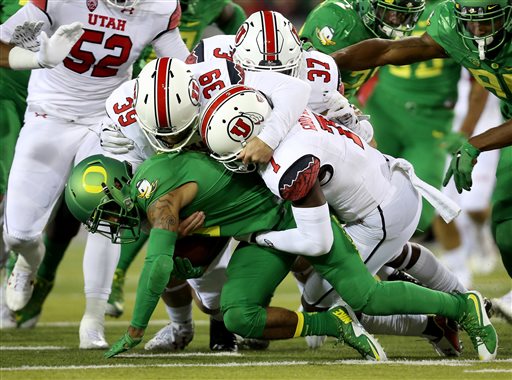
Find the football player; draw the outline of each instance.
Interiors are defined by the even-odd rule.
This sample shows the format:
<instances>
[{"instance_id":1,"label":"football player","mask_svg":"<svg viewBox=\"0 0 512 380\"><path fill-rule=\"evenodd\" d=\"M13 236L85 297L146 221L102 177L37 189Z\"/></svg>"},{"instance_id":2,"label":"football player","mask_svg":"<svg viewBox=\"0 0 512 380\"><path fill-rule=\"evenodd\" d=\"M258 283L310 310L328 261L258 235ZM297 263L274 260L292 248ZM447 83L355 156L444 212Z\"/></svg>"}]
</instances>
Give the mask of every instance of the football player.
<instances>
[{"instance_id":1,"label":"football player","mask_svg":"<svg viewBox=\"0 0 512 380\"><path fill-rule=\"evenodd\" d=\"M18 140L8 184L4 238L7 248L18 254L18 259L8 282L5 299L12 310L19 310L25 306L33 292L33 280L44 254L41 234L62 191L74 161L89 154L88 148L83 142L99 124L104 115L104 103L109 94L121 83L130 78L132 64L146 45L152 43L159 54L184 58L189 54L177 30L180 14L179 4L175 1L140 1L100 0L63 2L34 0L22 8L2 25L2 41L8 42L16 26L28 20L43 21L43 31L53 36L59 26L78 21L86 26L84 33L61 64L51 70L43 69L34 71L30 77L25 123ZM111 258L113 263L100 268L113 274L119 250L106 239L92 236L87 244L84 262L86 309L80 328L80 348L107 347L103 331L103 313L110 290L110 279L105 285L97 279L103 275L96 265L96 256ZM138 33L142 27L146 33Z\"/></svg>"},{"instance_id":2,"label":"football player","mask_svg":"<svg viewBox=\"0 0 512 380\"><path fill-rule=\"evenodd\" d=\"M480 153L487 150L501 149L497 173L497 183L493 194L492 223L492 231L508 274L512 277L512 198L509 190L512 182L512 170L510 170L512 159L512 99L508 70L511 64L510 55L512 48L512 6L508 0L458 0L440 4L434 11L428 21L426 32L420 36L396 41L388 41L380 39L372 39L336 52L333 56L340 67L355 70L361 70L388 64L407 64L435 58L453 58L467 68L478 83L501 99L501 112L506 122L470 138L456 150L444 179L445 186L453 175L458 193L472 188L471 173Z\"/></svg>"},{"instance_id":3,"label":"football player","mask_svg":"<svg viewBox=\"0 0 512 380\"><path fill-rule=\"evenodd\" d=\"M258 175L237 176L204 154L197 152L182 152L178 154L156 155L144 162L132 177L126 164L101 156L94 156L84 160L74 169L66 188L66 201L72 212L92 231L110 235L113 241L118 241L122 232L124 237L136 237L140 224L141 215L146 217L150 226L149 248L139 282L133 318L126 333L104 356L108 358L131 349L141 341L151 315L173 270L173 255L180 218L202 209L208 217L205 221L206 231L214 229L219 236L240 236L274 228L278 230L293 228L295 224L288 202L277 204L274 195L263 185ZM283 280L296 256L267 247L262 247L252 244L241 244L230 259L227 270L228 279L222 290L221 304L225 322L229 330L245 337L279 339L310 335L327 335L340 338L360 353L364 358L372 360L385 360L385 354L377 341L357 323L354 314L348 306L337 306L326 312L313 313L295 312L278 307L267 306L277 285ZM447 294L402 281L379 282L367 271L351 241L334 220L332 226L334 240L332 249L326 254L310 258L316 270L330 282L352 308L369 314L420 313L439 314L458 321L470 335L481 360L490 360L496 356L497 335L484 310L482 297L477 291L463 294ZM312 197L321 196L314 184L307 193ZM254 113L266 112L264 103Z\"/></svg>"}]
</instances>

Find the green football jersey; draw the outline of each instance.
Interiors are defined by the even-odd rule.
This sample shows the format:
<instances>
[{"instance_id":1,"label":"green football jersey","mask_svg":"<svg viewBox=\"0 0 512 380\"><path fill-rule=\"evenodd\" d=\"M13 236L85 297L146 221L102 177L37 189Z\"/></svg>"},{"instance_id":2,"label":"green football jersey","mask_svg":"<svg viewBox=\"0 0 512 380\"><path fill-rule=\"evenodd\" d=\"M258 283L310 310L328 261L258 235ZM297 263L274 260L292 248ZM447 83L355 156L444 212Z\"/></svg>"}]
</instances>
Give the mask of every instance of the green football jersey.
<instances>
[{"instance_id":1,"label":"green football jersey","mask_svg":"<svg viewBox=\"0 0 512 380\"><path fill-rule=\"evenodd\" d=\"M258 174L237 174L227 170L222 164L212 159L205 154L196 152L183 152L176 154L159 154L144 162L138 169L131 182L131 196L145 212L151 204L160 197L186 183L195 182L198 187L198 193L194 200L182 210L180 217L184 218L196 211L203 211L206 216L203 230L196 233L212 236L237 236L263 230L270 230L282 223L283 211L282 206L266 186Z\"/></svg>"},{"instance_id":2,"label":"green football jersey","mask_svg":"<svg viewBox=\"0 0 512 380\"><path fill-rule=\"evenodd\" d=\"M376 37L374 33L366 27L356 9L357 0L326 0L320 4L310 12L306 19L304 24L299 32L301 39L309 41L315 49L327 54L330 54L336 51L364 40ZM349 71L341 70L341 78L344 84L346 95L354 95L357 91L376 71L376 69L370 69L359 71Z\"/></svg>"},{"instance_id":3,"label":"green football jersey","mask_svg":"<svg viewBox=\"0 0 512 380\"><path fill-rule=\"evenodd\" d=\"M0 97L4 99L11 99L16 102L20 102L20 99L25 100L27 96L27 87L30 74L30 70L21 71L17 71L5 68L0 68ZM28 0L0 0L0 23L4 23L7 19L19 10L22 6L28 2Z\"/></svg>"},{"instance_id":4,"label":"green football jersey","mask_svg":"<svg viewBox=\"0 0 512 380\"><path fill-rule=\"evenodd\" d=\"M417 105L423 105L433 107L440 107L449 109L453 108L457 99L457 84L460 77L461 66L452 59L435 59L427 61L408 65L399 66L387 65L379 69L379 89L383 89L397 101L413 102ZM433 1L427 1L425 10L420 18L412 35L418 36L425 32L427 25L427 20L433 9L444 0L435 0Z\"/></svg>"},{"instance_id":5,"label":"green football jersey","mask_svg":"<svg viewBox=\"0 0 512 380\"><path fill-rule=\"evenodd\" d=\"M491 59L480 60L478 54L470 51L464 44L462 38L457 32L457 22L454 11L454 3L450 0L439 5L432 14L427 23L427 32L447 53L450 57L468 69L476 80L480 84L509 105L512 105L512 42L510 39L506 42L497 56ZM506 118L512 117L509 113Z\"/></svg>"}]
</instances>

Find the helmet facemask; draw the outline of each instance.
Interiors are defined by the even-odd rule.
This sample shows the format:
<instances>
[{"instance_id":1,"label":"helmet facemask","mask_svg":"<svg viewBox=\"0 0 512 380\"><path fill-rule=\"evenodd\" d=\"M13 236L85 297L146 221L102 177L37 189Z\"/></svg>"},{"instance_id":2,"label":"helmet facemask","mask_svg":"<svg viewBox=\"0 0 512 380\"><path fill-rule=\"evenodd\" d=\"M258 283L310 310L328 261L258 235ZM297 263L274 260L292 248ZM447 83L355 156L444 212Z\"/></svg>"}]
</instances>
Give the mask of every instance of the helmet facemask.
<instances>
[{"instance_id":1,"label":"helmet facemask","mask_svg":"<svg viewBox=\"0 0 512 380\"><path fill-rule=\"evenodd\" d=\"M512 6L507 4L507 1L499 0L497 1L483 1L479 2L471 1L459 1L455 3L455 13L457 20L457 32L461 37L466 47L474 53L478 53L480 60L484 60L488 56L496 55L505 42L512 26L511 14Z\"/></svg>"},{"instance_id":2,"label":"helmet facemask","mask_svg":"<svg viewBox=\"0 0 512 380\"><path fill-rule=\"evenodd\" d=\"M399 39L410 35L415 27L424 10L425 6L424 0L393 0L389 1L383 0L370 0L366 7L359 9L364 23L377 37L389 39Z\"/></svg>"}]
</instances>

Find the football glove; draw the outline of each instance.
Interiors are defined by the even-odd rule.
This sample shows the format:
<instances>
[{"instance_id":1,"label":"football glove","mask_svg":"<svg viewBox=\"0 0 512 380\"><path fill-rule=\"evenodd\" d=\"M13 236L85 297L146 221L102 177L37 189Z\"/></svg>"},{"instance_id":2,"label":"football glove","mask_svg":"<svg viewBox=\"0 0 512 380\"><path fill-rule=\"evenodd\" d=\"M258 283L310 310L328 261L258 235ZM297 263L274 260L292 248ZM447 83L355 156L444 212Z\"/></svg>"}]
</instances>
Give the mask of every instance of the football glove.
<instances>
[{"instance_id":1,"label":"football glove","mask_svg":"<svg viewBox=\"0 0 512 380\"><path fill-rule=\"evenodd\" d=\"M111 358L119 354L127 351L134 347L142 341L142 338L136 339L132 338L128 333L125 333L122 338L112 345L112 346L104 355L105 358Z\"/></svg>"},{"instance_id":2,"label":"football glove","mask_svg":"<svg viewBox=\"0 0 512 380\"><path fill-rule=\"evenodd\" d=\"M326 109L325 114L326 118L342 125L352 130L353 125L357 122L357 117L354 109L350 104L346 98L337 91L330 91L323 94L324 101Z\"/></svg>"},{"instance_id":3,"label":"football glove","mask_svg":"<svg viewBox=\"0 0 512 380\"><path fill-rule=\"evenodd\" d=\"M455 154L460 146L467 140L467 137L463 134L459 132L448 132L442 139L441 143L441 147L451 154Z\"/></svg>"},{"instance_id":4,"label":"football glove","mask_svg":"<svg viewBox=\"0 0 512 380\"><path fill-rule=\"evenodd\" d=\"M72 48L82 35L84 31L81 22L75 22L70 25L61 25L49 39L47 35L44 31L41 32L39 38L40 44L40 48L37 54L37 60L41 67L48 68L53 68L62 62L70 52Z\"/></svg>"},{"instance_id":5,"label":"football glove","mask_svg":"<svg viewBox=\"0 0 512 380\"><path fill-rule=\"evenodd\" d=\"M134 142L130 139L124 136L122 132L113 124L103 123L101 132L100 133L100 144L105 151L115 154L125 154L134 148Z\"/></svg>"},{"instance_id":6,"label":"football glove","mask_svg":"<svg viewBox=\"0 0 512 380\"><path fill-rule=\"evenodd\" d=\"M204 272L204 267L194 267L188 258L174 257L174 266L172 276L178 279L184 280L193 278L197 278L202 276Z\"/></svg>"},{"instance_id":7,"label":"football glove","mask_svg":"<svg viewBox=\"0 0 512 380\"><path fill-rule=\"evenodd\" d=\"M456 188L459 194L463 190L471 191L472 181L471 176L473 168L477 161L477 158L481 151L467 141L462 144L462 145L456 152L450 163L443 182L443 186L447 185L453 175Z\"/></svg>"},{"instance_id":8,"label":"football glove","mask_svg":"<svg viewBox=\"0 0 512 380\"><path fill-rule=\"evenodd\" d=\"M30 51L34 52L38 51L40 47L40 43L38 37L43 26L45 22L41 21L26 21L22 24L16 26L9 42L11 44Z\"/></svg>"}]
</instances>

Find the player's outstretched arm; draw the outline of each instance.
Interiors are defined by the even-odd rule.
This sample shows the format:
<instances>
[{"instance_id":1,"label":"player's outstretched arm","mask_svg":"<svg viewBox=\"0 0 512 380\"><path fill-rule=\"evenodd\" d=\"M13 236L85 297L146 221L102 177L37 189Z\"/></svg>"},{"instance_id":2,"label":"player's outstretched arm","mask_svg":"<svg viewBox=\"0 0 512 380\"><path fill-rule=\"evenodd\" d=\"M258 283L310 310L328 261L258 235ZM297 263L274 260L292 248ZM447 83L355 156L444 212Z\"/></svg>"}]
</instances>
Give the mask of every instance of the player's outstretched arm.
<instances>
[{"instance_id":1,"label":"player's outstretched arm","mask_svg":"<svg viewBox=\"0 0 512 380\"><path fill-rule=\"evenodd\" d=\"M422 36L416 37L408 37L398 40L390 40L377 38L366 40L337 51L331 54L340 70L362 70L381 66L389 64L398 65L404 65L436 58L446 58L447 56L443 49L425 32Z\"/></svg>"},{"instance_id":2,"label":"player's outstretched arm","mask_svg":"<svg viewBox=\"0 0 512 380\"><path fill-rule=\"evenodd\" d=\"M26 70L44 68L52 68L61 63L68 54L73 46L83 34L82 23L76 22L69 25L64 25L60 26L50 39L44 31L40 32L38 42L39 51L34 51L28 50L33 44L24 48L24 43L19 43L20 46L15 46L8 44L0 43L0 63L2 67L7 67L16 70ZM31 40L26 32L24 37L11 40L15 43L18 41L27 41ZM32 30L38 33L40 29L35 24Z\"/></svg>"}]
</instances>

